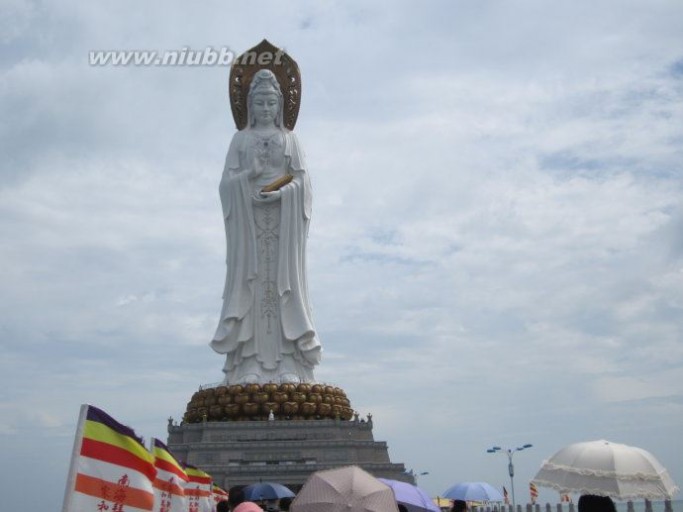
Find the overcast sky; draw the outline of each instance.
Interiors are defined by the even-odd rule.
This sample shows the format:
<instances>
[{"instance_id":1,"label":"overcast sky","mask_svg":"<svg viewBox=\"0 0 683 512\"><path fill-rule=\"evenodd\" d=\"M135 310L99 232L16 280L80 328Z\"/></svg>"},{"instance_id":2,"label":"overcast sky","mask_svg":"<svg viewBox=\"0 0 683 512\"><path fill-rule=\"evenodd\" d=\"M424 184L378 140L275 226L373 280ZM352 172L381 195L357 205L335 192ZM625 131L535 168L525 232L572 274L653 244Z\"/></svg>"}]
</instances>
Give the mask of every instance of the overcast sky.
<instances>
[{"instance_id":1,"label":"overcast sky","mask_svg":"<svg viewBox=\"0 0 683 512\"><path fill-rule=\"evenodd\" d=\"M360 414L373 413L376 440L387 441L392 460L424 473L418 483L434 496L455 482L479 480L509 486L506 457L485 453L490 446L535 445L515 457L517 502L528 501L528 483L545 459L569 443L600 439L640 446L657 456L680 486L683 479L683 3L675 0L366 2L42 2L3 0L0 28L0 344L0 446L3 462L0 484L4 510L59 510L80 403L96 404L146 437L166 438L166 418L180 418L198 385L220 380L223 360L207 346L218 320L225 269L225 244L217 189L228 144L235 130L227 96L228 67L89 66L87 57L92 50L195 50L229 48L239 54L266 38L292 55L302 69L303 99L296 131L305 149L315 197L308 256L313 313L325 353L316 378L342 387ZM557 502L557 493L542 490L543 501Z\"/></svg>"}]
</instances>

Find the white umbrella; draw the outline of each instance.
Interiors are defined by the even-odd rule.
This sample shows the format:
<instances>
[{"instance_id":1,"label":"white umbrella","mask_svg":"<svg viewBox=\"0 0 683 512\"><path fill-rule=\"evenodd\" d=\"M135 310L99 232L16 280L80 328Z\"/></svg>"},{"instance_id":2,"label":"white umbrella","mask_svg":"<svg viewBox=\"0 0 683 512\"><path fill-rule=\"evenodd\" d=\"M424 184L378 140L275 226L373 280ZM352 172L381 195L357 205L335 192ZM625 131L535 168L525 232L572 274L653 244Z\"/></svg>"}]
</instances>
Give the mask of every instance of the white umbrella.
<instances>
[{"instance_id":1,"label":"white umbrella","mask_svg":"<svg viewBox=\"0 0 683 512\"><path fill-rule=\"evenodd\" d=\"M640 448L601 440L572 444L562 449L543 463L532 482L538 485L553 488L562 493L574 492L584 494L608 496L618 500L628 500L640 498L651 499L670 499L679 490L664 467L660 464L652 454Z\"/></svg>"}]
</instances>

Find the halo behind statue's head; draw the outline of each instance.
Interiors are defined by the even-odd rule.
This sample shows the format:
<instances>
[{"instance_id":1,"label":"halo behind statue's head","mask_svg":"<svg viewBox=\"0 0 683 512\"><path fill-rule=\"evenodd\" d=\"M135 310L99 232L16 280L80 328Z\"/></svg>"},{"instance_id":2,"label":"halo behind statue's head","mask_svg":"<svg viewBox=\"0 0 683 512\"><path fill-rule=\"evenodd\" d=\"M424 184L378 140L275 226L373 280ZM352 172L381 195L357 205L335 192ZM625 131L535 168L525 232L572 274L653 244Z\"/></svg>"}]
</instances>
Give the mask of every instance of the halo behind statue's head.
<instances>
[{"instance_id":1,"label":"halo behind statue's head","mask_svg":"<svg viewBox=\"0 0 683 512\"><path fill-rule=\"evenodd\" d=\"M230 73L230 99L232 113L237 129L241 130L248 126L248 96L251 83L255 74L262 69L270 70L278 81L283 100L283 126L291 131L295 126L299 111L301 91L301 78L297 63L287 54L264 39L261 43L235 58Z\"/></svg>"}]
</instances>

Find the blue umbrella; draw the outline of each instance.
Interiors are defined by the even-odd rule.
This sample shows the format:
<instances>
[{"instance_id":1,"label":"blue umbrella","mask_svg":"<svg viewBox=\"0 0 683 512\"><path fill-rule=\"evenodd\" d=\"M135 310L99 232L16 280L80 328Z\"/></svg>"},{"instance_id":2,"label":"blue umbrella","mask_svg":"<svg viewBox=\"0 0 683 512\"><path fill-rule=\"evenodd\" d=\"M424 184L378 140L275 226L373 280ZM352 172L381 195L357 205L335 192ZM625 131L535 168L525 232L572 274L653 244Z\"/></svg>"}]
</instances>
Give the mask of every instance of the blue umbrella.
<instances>
[{"instance_id":1,"label":"blue umbrella","mask_svg":"<svg viewBox=\"0 0 683 512\"><path fill-rule=\"evenodd\" d=\"M249 501L272 500L279 499L285 497L294 497L295 493L282 484L270 482L262 482L246 486L243 490L245 498Z\"/></svg>"},{"instance_id":2,"label":"blue umbrella","mask_svg":"<svg viewBox=\"0 0 683 512\"><path fill-rule=\"evenodd\" d=\"M496 489L486 482L464 482L453 485L444 492L443 496L450 499L466 501L504 501L502 494Z\"/></svg>"}]
</instances>

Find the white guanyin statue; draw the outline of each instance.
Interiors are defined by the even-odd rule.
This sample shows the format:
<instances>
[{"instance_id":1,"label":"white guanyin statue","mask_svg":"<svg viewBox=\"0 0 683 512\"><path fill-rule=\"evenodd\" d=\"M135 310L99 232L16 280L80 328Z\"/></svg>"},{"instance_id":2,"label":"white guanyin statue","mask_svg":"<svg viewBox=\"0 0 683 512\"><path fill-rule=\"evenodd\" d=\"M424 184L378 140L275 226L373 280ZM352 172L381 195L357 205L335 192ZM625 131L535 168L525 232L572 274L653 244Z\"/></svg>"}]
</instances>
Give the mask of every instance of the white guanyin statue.
<instances>
[{"instance_id":1,"label":"white guanyin statue","mask_svg":"<svg viewBox=\"0 0 683 512\"><path fill-rule=\"evenodd\" d=\"M261 69L254 74L248 89L246 126L235 134L230 145L219 189L223 212L227 245L227 269L221 315L211 346L217 352L225 355L225 384L252 383L315 382L313 369L320 361L322 349L313 323L308 295L306 268L306 243L311 213L311 189L302 150L294 133L286 128L283 121L283 95L276 76L269 69ZM279 181L268 192L262 189Z\"/></svg>"}]
</instances>

